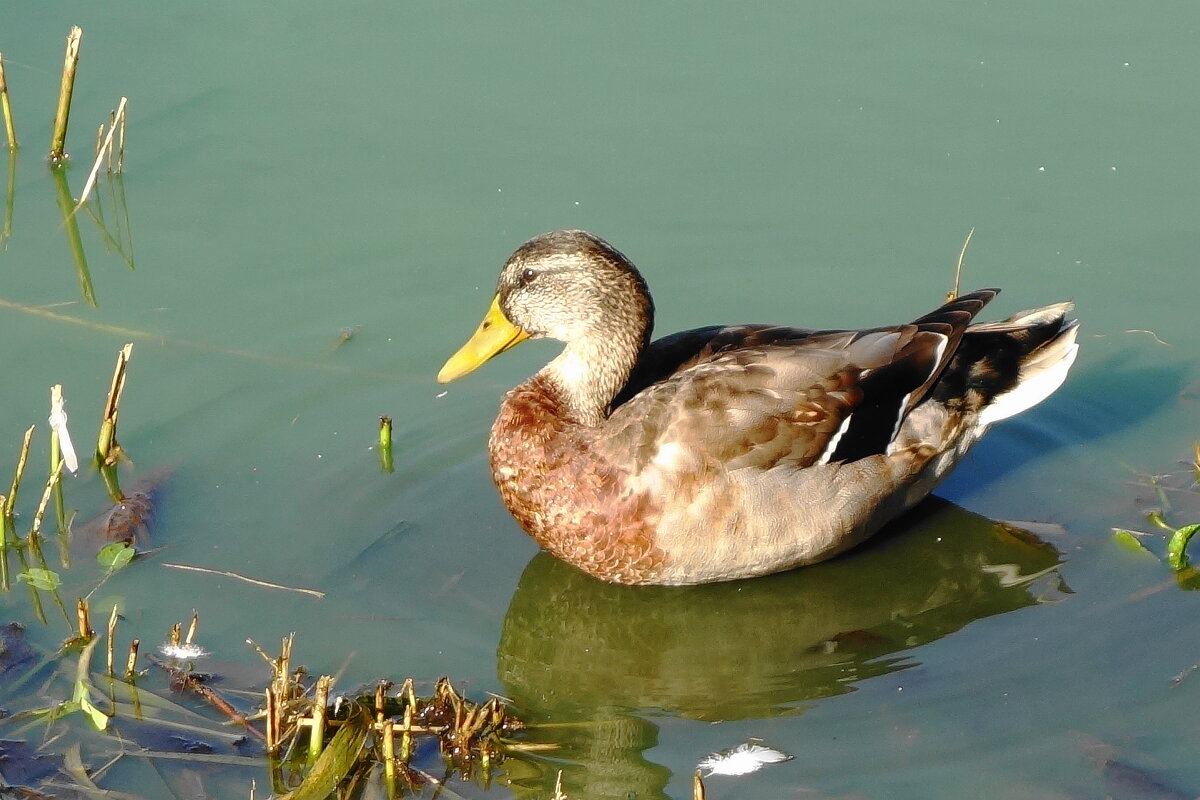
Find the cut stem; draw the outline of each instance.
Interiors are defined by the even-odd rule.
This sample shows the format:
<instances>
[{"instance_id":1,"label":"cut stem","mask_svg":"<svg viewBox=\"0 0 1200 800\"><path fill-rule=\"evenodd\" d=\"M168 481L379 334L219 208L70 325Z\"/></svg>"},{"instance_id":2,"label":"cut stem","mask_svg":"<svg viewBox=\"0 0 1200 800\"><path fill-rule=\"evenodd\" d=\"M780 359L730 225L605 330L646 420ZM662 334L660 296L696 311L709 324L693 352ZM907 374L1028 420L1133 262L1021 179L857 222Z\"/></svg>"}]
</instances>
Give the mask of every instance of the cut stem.
<instances>
[{"instance_id":1,"label":"cut stem","mask_svg":"<svg viewBox=\"0 0 1200 800\"><path fill-rule=\"evenodd\" d=\"M35 426L30 426L25 433L17 465L15 469L13 479L8 496L4 501L3 516L8 519L12 519L19 489L24 470L28 459L30 445Z\"/></svg>"},{"instance_id":2,"label":"cut stem","mask_svg":"<svg viewBox=\"0 0 1200 800\"><path fill-rule=\"evenodd\" d=\"M8 147L14 150L18 147L8 91L3 62L3 54L0 52L0 109L3 115Z\"/></svg>"},{"instance_id":3,"label":"cut stem","mask_svg":"<svg viewBox=\"0 0 1200 800\"><path fill-rule=\"evenodd\" d=\"M392 450L392 435L393 423L391 418L387 416L380 416L379 420L380 424L379 433L379 455L381 467L384 471L390 473L394 471L394 466Z\"/></svg>"},{"instance_id":4,"label":"cut stem","mask_svg":"<svg viewBox=\"0 0 1200 800\"><path fill-rule=\"evenodd\" d=\"M73 26L67 38L66 51L50 151L50 162L54 165L59 164L68 157L64 150L76 71L78 65L80 44L82 33L81 27Z\"/></svg>"},{"instance_id":5,"label":"cut stem","mask_svg":"<svg viewBox=\"0 0 1200 800\"><path fill-rule=\"evenodd\" d=\"M119 404L125 382L128 362L131 356L133 344L128 342L119 352L110 389L105 406L98 438L96 455L100 465L113 465L116 461L114 450L119 446L116 440L116 429L119 411Z\"/></svg>"}]
</instances>

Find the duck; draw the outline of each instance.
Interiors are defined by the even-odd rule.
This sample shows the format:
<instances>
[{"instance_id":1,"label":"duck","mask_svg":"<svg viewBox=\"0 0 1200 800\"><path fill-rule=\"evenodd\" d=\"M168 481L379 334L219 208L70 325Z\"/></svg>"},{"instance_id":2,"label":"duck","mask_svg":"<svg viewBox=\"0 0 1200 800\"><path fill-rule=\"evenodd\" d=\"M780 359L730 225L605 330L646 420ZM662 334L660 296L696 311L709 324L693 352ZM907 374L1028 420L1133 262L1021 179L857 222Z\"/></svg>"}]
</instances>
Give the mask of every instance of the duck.
<instances>
[{"instance_id":1,"label":"duck","mask_svg":"<svg viewBox=\"0 0 1200 800\"><path fill-rule=\"evenodd\" d=\"M652 339L654 305L645 280L631 260L599 236L582 230L558 230L535 236L516 249L503 265L492 302L473 336L442 366L436 380L450 383L527 339L549 338L565 343L561 352L529 379L504 395L487 446L492 477L504 505L543 550L604 582L633 585L691 585L756 577L823 561L858 545L930 494L993 425L1038 404L1061 386L1077 354L1077 320L1067 318L1074 304L1063 302L1023 311L1003 320L979 323L972 320L1000 290L984 289L963 294L909 323L856 330L823 330L772 324L711 325Z\"/></svg>"}]
</instances>

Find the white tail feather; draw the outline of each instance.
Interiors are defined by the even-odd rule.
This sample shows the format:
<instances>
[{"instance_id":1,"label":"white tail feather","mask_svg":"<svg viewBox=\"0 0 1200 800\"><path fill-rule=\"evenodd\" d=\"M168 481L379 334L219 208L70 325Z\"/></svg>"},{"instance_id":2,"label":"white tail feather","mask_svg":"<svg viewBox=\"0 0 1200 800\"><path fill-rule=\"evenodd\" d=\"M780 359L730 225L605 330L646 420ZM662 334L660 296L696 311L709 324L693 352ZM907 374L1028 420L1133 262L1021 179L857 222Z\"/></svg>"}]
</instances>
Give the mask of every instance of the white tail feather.
<instances>
[{"instance_id":1,"label":"white tail feather","mask_svg":"<svg viewBox=\"0 0 1200 800\"><path fill-rule=\"evenodd\" d=\"M1037 350L1022 364L1018 381L1013 388L996 396L981 412L978 425L983 428L1027 410L1042 401L1061 386L1077 355L1078 345L1075 341L1078 329L1074 323L1053 340Z\"/></svg>"}]
</instances>

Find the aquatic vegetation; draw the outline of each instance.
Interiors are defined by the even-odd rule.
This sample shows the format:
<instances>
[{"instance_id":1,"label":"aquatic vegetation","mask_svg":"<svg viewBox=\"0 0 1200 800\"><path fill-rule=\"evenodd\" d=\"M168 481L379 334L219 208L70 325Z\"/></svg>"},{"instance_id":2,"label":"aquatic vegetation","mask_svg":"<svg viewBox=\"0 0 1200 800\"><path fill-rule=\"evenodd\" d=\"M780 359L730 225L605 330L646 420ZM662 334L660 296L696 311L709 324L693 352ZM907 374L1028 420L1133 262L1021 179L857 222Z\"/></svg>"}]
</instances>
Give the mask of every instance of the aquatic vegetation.
<instances>
[{"instance_id":1,"label":"aquatic vegetation","mask_svg":"<svg viewBox=\"0 0 1200 800\"><path fill-rule=\"evenodd\" d=\"M1187 589L1200 588L1200 570L1193 566L1187 555L1187 549L1192 539L1200 529L1200 522L1177 525L1167 519L1167 515L1187 519L1200 517L1200 442L1194 446L1195 456L1187 469L1167 474L1144 476L1135 485L1152 493L1152 500L1158 505L1145 513L1147 523L1168 535L1162 560L1174 571L1179 586ZM1156 536L1150 532L1113 527L1113 540L1133 552L1152 553L1144 542Z\"/></svg>"}]
</instances>

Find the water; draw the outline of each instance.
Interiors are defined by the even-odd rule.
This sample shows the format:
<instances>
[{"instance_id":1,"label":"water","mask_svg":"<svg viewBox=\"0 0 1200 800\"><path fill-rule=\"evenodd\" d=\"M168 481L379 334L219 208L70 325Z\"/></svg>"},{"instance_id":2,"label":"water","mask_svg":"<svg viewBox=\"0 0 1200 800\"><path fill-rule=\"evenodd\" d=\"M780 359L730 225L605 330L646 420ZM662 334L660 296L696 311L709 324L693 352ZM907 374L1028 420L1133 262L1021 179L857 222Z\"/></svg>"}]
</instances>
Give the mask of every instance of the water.
<instances>
[{"instance_id":1,"label":"water","mask_svg":"<svg viewBox=\"0 0 1200 800\"><path fill-rule=\"evenodd\" d=\"M92 599L104 612L120 599L127 633L151 641L198 608L203 643L225 662L256 665L244 638L270 644L295 629L299 659L319 673L347 665L340 684L447 673L476 698L495 690L533 720L588 723L544 732L560 741L570 797L686 797L697 760L756 735L797 758L749 777L709 780L710 797L1090 797L1111 790L1082 736L1116 747L1121 762L1195 794L1200 781L1193 716L1200 678L1172 679L1197 661L1195 595L1176 589L1164 567L1113 546L1112 525L1146 529L1136 475L1178 471L1198 435L1194 181L1200 105L1183 87L1200 66L1194 4L880 3L651 6L629 2L562 5L473 3L233 5L41 3L6 8L0 35L19 134L11 235L0 255L0 299L57 316L0 308L4 410L0 412L0 465L9 470L25 427L45 420L47 386L62 382L76 439L89 448L118 347L136 342L119 430L137 473L165 465L175 469L154 537L163 552L112 579ZM554 354L553 344L530 343L444 391L432 378L485 311L501 260L527 236L564 225L594 229L635 259L656 294L659 333L715 322L789 322L820 327L893 323L928 311L948 289L959 248L973 226L963 287L1005 286L990 315L1073 297L1083 326L1081 356L1067 385L1047 403L994 431L940 493L979 515L1033 522L1063 562L1029 585L1007 586L979 565L1022 564L1023 574L1054 566L1034 548L1025 561L972 522L927 520L833 564L756 582L675 593L598 587L540 556L497 501L485 467L484 442L499 396ZM85 304L44 158L66 29L85 28L70 140L72 191L82 189L96 126L124 94L130 98L125 192L136 269L109 251L91 219L79 219L97 305ZM204 566L328 592L322 600L163 567L162 562ZM515 795L547 797L559 762L509 763ZM372 447L379 414L396 420L396 472L382 474ZM100 481L83 475L67 485L68 502L85 519L104 505ZM102 785L156 794L146 770L128 767ZM2 618L31 622L26 594L0 595ZM67 632L31 623L27 639L51 649ZM0 707L19 710L32 701L0 692ZM20 506L27 522L38 497L27 485ZM1197 522L1194 503L1174 523Z\"/></svg>"}]
</instances>

